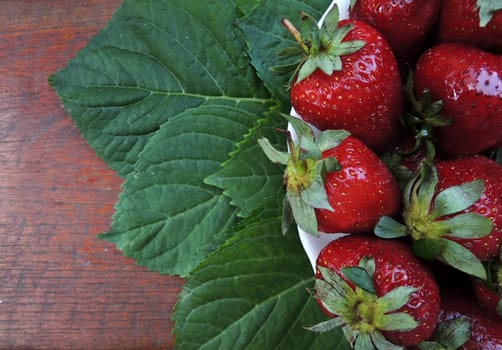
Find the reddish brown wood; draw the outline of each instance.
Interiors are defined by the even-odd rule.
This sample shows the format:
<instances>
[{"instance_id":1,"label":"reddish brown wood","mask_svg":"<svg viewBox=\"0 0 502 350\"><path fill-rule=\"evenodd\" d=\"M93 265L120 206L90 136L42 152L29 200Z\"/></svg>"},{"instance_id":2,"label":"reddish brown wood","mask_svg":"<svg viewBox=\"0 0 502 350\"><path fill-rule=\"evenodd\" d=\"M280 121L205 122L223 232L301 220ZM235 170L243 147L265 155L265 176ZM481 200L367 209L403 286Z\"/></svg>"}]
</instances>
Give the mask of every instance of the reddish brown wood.
<instances>
[{"instance_id":1,"label":"reddish brown wood","mask_svg":"<svg viewBox=\"0 0 502 350\"><path fill-rule=\"evenodd\" d=\"M103 27L120 4L121 0L1 0L0 6L0 348L61 349L170 349L173 343L171 316L174 303L182 285L181 279L146 271L116 250L112 244L99 240L96 235L109 229L122 180L97 157L82 138L47 82L48 75L61 68Z\"/></svg>"}]
</instances>

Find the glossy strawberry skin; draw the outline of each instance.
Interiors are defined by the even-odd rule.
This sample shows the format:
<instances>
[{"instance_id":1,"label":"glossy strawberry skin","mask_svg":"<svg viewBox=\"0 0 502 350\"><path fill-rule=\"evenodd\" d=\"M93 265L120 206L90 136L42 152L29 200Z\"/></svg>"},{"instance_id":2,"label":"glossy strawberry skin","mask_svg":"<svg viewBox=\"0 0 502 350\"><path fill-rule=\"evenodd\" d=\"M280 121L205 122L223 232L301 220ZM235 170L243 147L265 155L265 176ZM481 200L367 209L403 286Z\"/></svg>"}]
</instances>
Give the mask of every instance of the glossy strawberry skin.
<instances>
[{"instance_id":1,"label":"glossy strawberry skin","mask_svg":"<svg viewBox=\"0 0 502 350\"><path fill-rule=\"evenodd\" d=\"M494 291L490 289L481 281L476 279L472 279L471 283L472 283L474 293L479 304L483 307L489 312L496 317L500 317L497 312L497 305L501 298L501 296Z\"/></svg>"},{"instance_id":2,"label":"glossy strawberry skin","mask_svg":"<svg viewBox=\"0 0 502 350\"><path fill-rule=\"evenodd\" d=\"M350 17L356 19L364 21L372 25L386 38L400 62L412 62L416 59L428 40L433 29L437 21L441 5L441 0L402 0L398 1L378 0L357 0L350 12Z\"/></svg>"},{"instance_id":3,"label":"glossy strawberry skin","mask_svg":"<svg viewBox=\"0 0 502 350\"><path fill-rule=\"evenodd\" d=\"M502 11L497 11L489 23L484 27L480 27L479 23L478 8L476 4L477 0L443 0L440 14L438 34L438 41L441 43L449 43L453 42L466 44L479 47L497 53L502 53Z\"/></svg>"},{"instance_id":4,"label":"glossy strawberry skin","mask_svg":"<svg viewBox=\"0 0 502 350\"><path fill-rule=\"evenodd\" d=\"M430 89L433 100L442 100L444 104L441 114L451 118L451 125L434 129L440 148L450 155L457 155L476 154L488 149L502 147L502 57L494 55L476 48L458 44L442 44L431 48L421 55L417 63L415 71L415 89L417 94L426 89Z\"/></svg>"},{"instance_id":5,"label":"glossy strawberry skin","mask_svg":"<svg viewBox=\"0 0 502 350\"><path fill-rule=\"evenodd\" d=\"M342 166L341 170L327 173L325 186L330 204L334 210L316 209L316 215L320 232L335 233L339 232L352 233L370 232L376 223L382 215L396 215L400 208L401 196L399 187L393 175L380 158L361 141L353 136L349 136L338 146L322 153L324 158L334 156Z\"/></svg>"},{"instance_id":6,"label":"glossy strawberry skin","mask_svg":"<svg viewBox=\"0 0 502 350\"><path fill-rule=\"evenodd\" d=\"M471 336L469 341L459 348L459 350L498 350L502 349L502 319L496 317L481 308L472 295L464 293L457 288L450 290L452 288L441 288L441 313L439 317L439 322L461 316L468 316L471 320Z\"/></svg>"},{"instance_id":7,"label":"glossy strawberry skin","mask_svg":"<svg viewBox=\"0 0 502 350\"><path fill-rule=\"evenodd\" d=\"M398 67L394 54L383 36L372 27L364 22L352 20L341 20L338 25L354 24L353 28L342 41L361 40L366 42L365 46L357 52L341 57L342 71L334 71L330 76L318 69L308 77L292 85L290 95L292 105L297 113L305 120L321 130L334 129L346 129L373 149L380 150L388 149L395 141L400 130L399 117L403 108L403 97Z\"/></svg>"},{"instance_id":8,"label":"glossy strawberry skin","mask_svg":"<svg viewBox=\"0 0 502 350\"><path fill-rule=\"evenodd\" d=\"M375 272L373 282L378 296L382 296L398 286L411 286L421 288L412 294L410 301L399 310L409 313L420 324L415 330L403 332L382 332L386 338L395 344L404 345L411 345L416 344L420 341L426 339L431 335L435 328L440 309L439 289L432 275L412 253L407 245L395 240L384 240L371 236L349 235L329 243L320 253L317 260L317 267L326 267L341 275L341 269L345 267L357 266L361 258L366 256L375 258ZM320 279L320 273L318 268L315 276ZM323 309L328 316L332 316L327 310Z\"/></svg>"},{"instance_id":9,"label":"glossy strawberry skin","mask_svg":"<svg viewBox=\"0 0 502 350\"><path fill-rule=\"evenodd\" d=\"M463 212L472 212L480 214L490 218L493 223L493 229L491 233L484 237L476 239L458 239L451 237L449 239L454 240L468 249L480 259L487 260L498 256L502 238L502 166L496 162L484 156L477 155L473 156L466 156L437 162L436 166L438 171L439 181L437 193L449 187L478 179L483 179L485 183L485 190L480 199L470 207Z\"/></svg>"}]
</instances>

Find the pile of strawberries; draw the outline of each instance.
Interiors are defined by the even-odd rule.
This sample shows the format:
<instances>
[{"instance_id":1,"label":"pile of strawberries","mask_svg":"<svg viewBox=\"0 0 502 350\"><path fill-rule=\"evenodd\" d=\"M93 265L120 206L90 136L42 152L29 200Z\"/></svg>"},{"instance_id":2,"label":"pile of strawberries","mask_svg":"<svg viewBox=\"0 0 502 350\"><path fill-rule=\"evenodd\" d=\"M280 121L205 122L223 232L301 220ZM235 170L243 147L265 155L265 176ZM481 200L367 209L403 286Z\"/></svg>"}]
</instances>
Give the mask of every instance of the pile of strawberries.
<instances>
[{"instance_id":1,"label":"pile of strawberries","mask_svg":"<svg viewBox=\"0 0 502 350\"><path fill-rule=\"evenodd\" d=\"M310 16L303 14L299 30L286 18L282 22L295 38L303 55L290 85L291 103L301 119L285 116L296 133L289 140L288 153L275 150L265 138L258 142L272 161L286 165L285 176L284 229L294 222L305 231L315 235L320 232L348 234L327 244L317 259L316 282L313 294L329 319L310 328L322 333L340 327L354 349L502 349L502 166L500 162L502 139L502 1L476 0L352 0L349 19L340 20L336 6L328 13L320 29Z\"/></svg>"}]
</instances>

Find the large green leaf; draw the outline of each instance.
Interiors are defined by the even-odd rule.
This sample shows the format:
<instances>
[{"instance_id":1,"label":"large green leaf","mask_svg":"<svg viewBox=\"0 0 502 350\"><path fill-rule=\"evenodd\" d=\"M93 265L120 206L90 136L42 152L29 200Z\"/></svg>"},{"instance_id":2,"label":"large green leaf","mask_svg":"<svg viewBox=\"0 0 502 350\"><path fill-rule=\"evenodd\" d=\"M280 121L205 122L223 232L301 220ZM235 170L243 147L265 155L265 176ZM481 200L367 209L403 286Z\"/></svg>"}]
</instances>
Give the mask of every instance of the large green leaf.
<instances>
[{"instance_id":1,"label":"large green leaf","mask_svg":"<svg viewBox=\"0 0 502 350\"><path fill-rule=\"evenodd\" d=\"M232 0L209 1L191 0L128 0L123 3L107 26L61 71L51 77L50 81L57 91L70 114L85 137L98 154L123 176L131 172L148 139L165 123L172 117L209 102L234 103L238 100L267 98L267 94L249 62L244 43L238 31L234 29L237 11Z\"/></svg>"},{"instance_id":2,"label":"large green leaf","mask_svg":"<svg viewBox=\"0 0 502 350\"><path fill-rule=\"evenodd\" d=\"M176 344L180 350L199 349L257 349L261 350L278 349L288 350L293 349L349 349L348 345L338 329L321 335L305 330L305 327L326 319L322 314L316 302L306 289L314 284L313 274L296 235L292 232L283 237L281 229L281 219L277 212L278 204L275 210L258 216L252 216L244 222L229 240L197 267L187 280L179 298L174 315Z\"/></svg>"},{"instance_id":3,"label":"large green leaf","mask_svg":"<svg viewBox=\"0 0 502 350\"><path fill-rule=\"evenodd\" d=\"M302 10L318 20L332 1L330 0L311 0L307 1L291 0L287 1L267 0L262 0L261 4L246 16L239 20L239 26L244 32L248 46L248 51L259 76L274 96L278 98L286 109L290 107L288 86L292 72L279 72L272 68L286 66L298 63L300 55L279 55L284 48L297 46L297 43L281 23L282 17L287 17L294 23L300 26L300 14Z\"/></svg>"},{"instance_id":4,"label":"large green leaf","mask_svg":"<svg viewBox=\"0 0 502 350\"><path fill-rule=\"evenodd\" d=\"M77 125L96 152L126 179L116 210L111 231L102 237L115 243L128 256L156 271L184 276L218 244L214 238L234 223L236 210L218 188L206 185L203 179L217 171L235 147L274 103L257 77L246 53L243 38L234 25L238 12L232 0L211 2L192 0L136 0L124 2L111 21L65 68L50 79Z\"/></svg>"},{"instance_id":5,"label":"large green leaf","mask_svg":"<svg viewBox=\"0 0 502 350\"><path fill-rule=\"evenodd\" d=\"M257 141L260 137L265 137L275 144L285 147L286 141L285 133L278 132L277 128L285 129L285 119L275 113L267 113L267 119L262 120L257 127L250 132L243 141L238 144L237 148L232 154L231 158L222 165L222 169L207 178L205 183L222 188L225 194L231 199L231 203L240 209L239 216L246 217L272 199L284 197L283 179L284 173L284 168L270 161L260 147Z\"/></svg>"},{"instance_id":6,"label":"large green leaf","mask_svg":"<svg viewBox=\"0 0 502 350\"><path fill-rule=\"evenodd\" d=\"M237 209L229 204L228 200L217 188L203 184L204 178L217 171L238 140L253 127L255 114L235 106L208 105L182 113L172 118L149 140L136 165L136 170L128 175L118 202L111 231L102 237L115 243L126 255L136 259L139 264L148 266L150 269L164 273L185 275L215 247L214 238L229 228L234 222ZM259 113L263 105L257 104L255 113Z\"/></svg>"}]
</instances>

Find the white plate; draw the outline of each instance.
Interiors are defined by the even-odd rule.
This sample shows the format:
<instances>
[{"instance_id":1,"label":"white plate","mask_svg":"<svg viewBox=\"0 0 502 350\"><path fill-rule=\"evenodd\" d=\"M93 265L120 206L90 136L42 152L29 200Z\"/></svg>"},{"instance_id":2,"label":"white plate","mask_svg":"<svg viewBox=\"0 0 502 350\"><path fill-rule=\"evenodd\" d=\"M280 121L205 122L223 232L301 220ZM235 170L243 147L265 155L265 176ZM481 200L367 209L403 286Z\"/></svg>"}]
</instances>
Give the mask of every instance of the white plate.
<instances>
[{"instance_id":1,"label":"white plate","mask_svg":"<svg viewBox=\"0 0 502 350\"><path fill-rule=\"evenodd\" d=\"M299 236L304 249L308 257L314 271L315 271L315 265L317 257L319 253L326 244L333 240L341 237L347 234L342 233L336 234L325 234L321 233L318 237L311 234L307 233L298 227ZM323 22L324 18L334 5L337 4L339 8L340 19L348 18L349 7L350 5L350 0L334 0L330 5L324 14L319 21L319 25ZM291 116L299 117L295 110L291 108ZM289 125L289 130L294 136L294 132Z\"/></svg>"}]
</instances>

